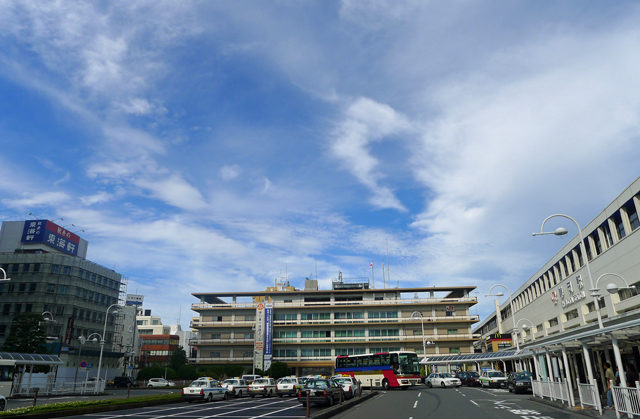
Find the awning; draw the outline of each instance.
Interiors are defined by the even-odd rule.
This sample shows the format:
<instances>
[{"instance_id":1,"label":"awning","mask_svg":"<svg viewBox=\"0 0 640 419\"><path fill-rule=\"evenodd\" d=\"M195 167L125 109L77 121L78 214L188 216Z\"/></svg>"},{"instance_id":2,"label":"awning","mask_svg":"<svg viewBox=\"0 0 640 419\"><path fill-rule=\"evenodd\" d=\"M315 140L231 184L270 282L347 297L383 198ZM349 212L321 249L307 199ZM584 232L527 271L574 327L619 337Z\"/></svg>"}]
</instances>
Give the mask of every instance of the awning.
<instances>
[{"instance_id":1,"label":"awning","mask_svg":"<svg viewBox=\"0 0 640 419\"><path fill-rule=\"evenodd\" d=\"M62 365L63 363L59 357L55 355L41 354L25 354L4 352L0 352L0 365Z\"/></svg>"},{"instance_id":2,"label":"awning","mask_svg":"<svg viewBox=\"0 0 640 419\"><path fill-rule=\"evenodd\" d=\"M448 355L436 356L423 358L420 362L420 364L440 364L463 363L471 363L489 361L496 361L518 359L528 357L532 357L534 354L528 349L493 352L474 354Z\"/></svg>"}]
</instances>

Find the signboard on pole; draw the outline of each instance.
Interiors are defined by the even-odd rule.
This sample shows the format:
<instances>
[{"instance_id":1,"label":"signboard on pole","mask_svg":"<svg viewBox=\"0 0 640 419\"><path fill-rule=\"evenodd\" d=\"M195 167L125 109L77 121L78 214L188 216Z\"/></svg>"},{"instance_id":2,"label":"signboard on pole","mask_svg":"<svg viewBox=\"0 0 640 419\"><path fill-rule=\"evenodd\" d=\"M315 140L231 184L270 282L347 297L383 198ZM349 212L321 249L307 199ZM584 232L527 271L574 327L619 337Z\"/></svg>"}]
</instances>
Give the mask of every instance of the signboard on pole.
<instances>
[{"instance_id":1,"label":"signboard on pole","mask_svg":"<svg viewBox=\"0 0 640 419\"><path fill-rule=\"evenodd\" d=\"M254 337L255 344L254 355L254 363L255 367L264 370L264 346L265 316L265 307L264 303L259 303L256 308L256 321Z\"/></svg>"},{"instance_id":2,"label":"signboard on pole","mask_svg":"<svg viewBox=\"0 0 640 419\"><path fill-rule=\"evenodd\" d=\"M64 341L67 345L71 344L71 342L73 331L74 322L75 318L71 316L68 320L65 336Z\"/></svg>"},{"instance_id":3,"label":"signboard on pole","mask_svg":"<svg viewBox=\"0 0 640 419\"><path fill-rule=\"evenodd\" d=\"M264 372L270 368L272 362L273 346L273 303L269 302L265 304L265 311L264 352Z\"/></svg>"}]
</instances>

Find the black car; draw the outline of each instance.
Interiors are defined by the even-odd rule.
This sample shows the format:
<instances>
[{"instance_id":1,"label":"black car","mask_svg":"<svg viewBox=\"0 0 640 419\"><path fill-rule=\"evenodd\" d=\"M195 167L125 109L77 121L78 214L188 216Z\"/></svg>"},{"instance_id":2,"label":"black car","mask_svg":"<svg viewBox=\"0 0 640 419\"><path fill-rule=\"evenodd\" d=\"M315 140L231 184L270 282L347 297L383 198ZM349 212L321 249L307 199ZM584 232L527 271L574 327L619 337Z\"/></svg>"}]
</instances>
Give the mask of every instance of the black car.
<instances>
[{"instance_id":1,"label":"black car","mask_svg":"<svg viewBox=\"0 0 640 419\"><path fill-rule=\"evenodd\" d=\"M509 392L517 393L522 392L526 393L528 392L532 392L532 386L531 381L532 373L525 371L519 372L514 372L509 375L507 379L507 385Z\"/></svg>"},{"instance_id":2,"label":"black car","mask_svg":"<svg viewBox=\"0 0 640 419\"><path fill-rule=\"evenodd\" d=\"M126 387L130 386L133 387L137 387L139 386L137 382L130 379L130 377L115 377L113 381L113 386L116 387Z\"/></svg>"},{"instance_id":3,"label":"black car","mask_svg":"<svg viewBox=\"0 0 640 419\"><path fill-rule=\"evenodd\" d=\"M332 406L340 401L340 395L341 385L334 380L328 379L309 379L304 385L303 389L299 390L297 399L303 406L307 406L307 392L309 392L309 403L324 404L330 406Z\"/></svg>"},{"instance_id":4,"label":"black car","mask_svg":"<svg viewBox=\"0 0 640 419\"><path fill-rule=\"evenodd\" d=\"M481 385L479 381L479 374L475 371L463 371L465 372L460 372L455 376L461 380L462 385L470 386L471 387L476 386L480 386Z\"/></svg>"}]
</instances>

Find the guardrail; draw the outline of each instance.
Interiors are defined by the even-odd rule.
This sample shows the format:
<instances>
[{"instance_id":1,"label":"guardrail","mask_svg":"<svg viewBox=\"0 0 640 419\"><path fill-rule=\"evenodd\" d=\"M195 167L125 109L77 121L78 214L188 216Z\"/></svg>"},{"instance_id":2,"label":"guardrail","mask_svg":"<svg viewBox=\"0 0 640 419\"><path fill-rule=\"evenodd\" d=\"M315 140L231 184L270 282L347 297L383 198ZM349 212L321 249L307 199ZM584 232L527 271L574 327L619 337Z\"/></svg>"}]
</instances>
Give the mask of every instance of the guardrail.
<instances>
[{"instance_id":1,"label":"guardrail","mask_svg":"<svg viewBox=\"0 0 640 419\"><path fill-rule=\"evenodd\" d=\"M566 402L569 406L573 406L574 402L572 393L570 394L566 380L560 381L538 380L532 379L532 389L533 395L542 398L546 397L553 401L557 400L563 403Z\"/></svg>"},{"instance_id":2,"label":"guardrail","mask_svg":"<svg viewBox=\"0 0 640 419\"><path fill-rule=\"evenodd\" d=\"M584 408L584 406L588 406L595 407L602 415L602 407L597 385L595 381L591 379L591 383L589 384L578 383L578 390L581 408Z\"/></svg>"},{"instance_id":3,"label":"guardrail","mask_svg":"<svg viewBox=\"0 0 640 419\"><path fill-rule=\"evenodd\" d=\"M635 384L636 387L616 387L614 381L610 381L610 385L612 392L617 419L621 417L620 413L625 413L629 415L629 417L633 417L633 415L640 415L640 382L636 381Z\"/></svg>"}]
</instances>

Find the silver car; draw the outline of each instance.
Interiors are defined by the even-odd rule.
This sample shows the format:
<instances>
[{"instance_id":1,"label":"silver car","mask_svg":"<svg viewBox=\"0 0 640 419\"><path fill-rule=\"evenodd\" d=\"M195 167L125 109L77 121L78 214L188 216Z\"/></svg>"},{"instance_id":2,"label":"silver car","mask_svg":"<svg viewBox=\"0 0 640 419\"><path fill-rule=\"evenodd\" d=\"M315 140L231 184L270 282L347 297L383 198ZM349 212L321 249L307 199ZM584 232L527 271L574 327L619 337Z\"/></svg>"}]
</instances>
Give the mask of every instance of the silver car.
<instances>
[{"instance_id":1,"label":"silver car","mask_svg":"<svg viewBox=\"0 0 640 419\"><path fill-rule=\"evenodd\" d=\"M175 383L171 381L167 380L163 378L151 378L147 384L147 387L166 387L175 386Z\"/></svg>"},{"instance_id":2,"label":"silver car","mask_svg":"<svg viewBox=\"0 0 640 419\"><path fill-rule=\"evenodd\" d=\"M462 383L460 379L453 377L448 373L431 373L426 377L425 382L428 387L443 387L441 388L450 387L460 387Z\"/></svg>"}]
</instances>

